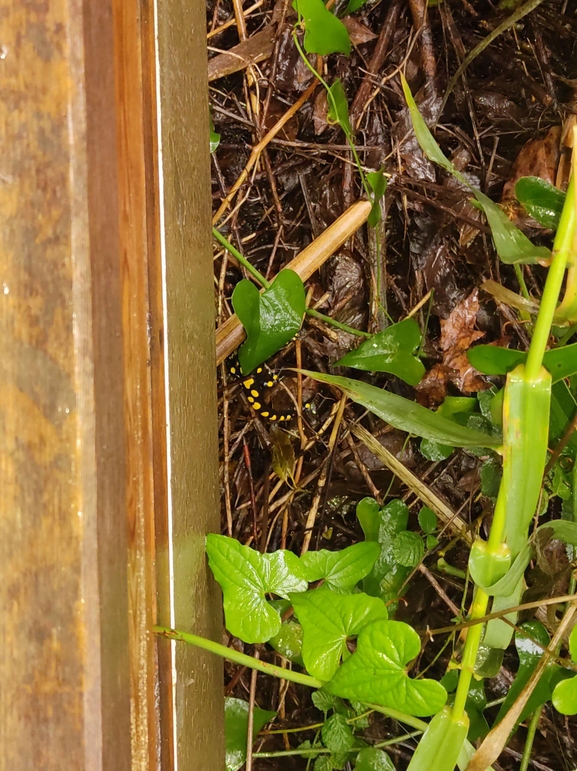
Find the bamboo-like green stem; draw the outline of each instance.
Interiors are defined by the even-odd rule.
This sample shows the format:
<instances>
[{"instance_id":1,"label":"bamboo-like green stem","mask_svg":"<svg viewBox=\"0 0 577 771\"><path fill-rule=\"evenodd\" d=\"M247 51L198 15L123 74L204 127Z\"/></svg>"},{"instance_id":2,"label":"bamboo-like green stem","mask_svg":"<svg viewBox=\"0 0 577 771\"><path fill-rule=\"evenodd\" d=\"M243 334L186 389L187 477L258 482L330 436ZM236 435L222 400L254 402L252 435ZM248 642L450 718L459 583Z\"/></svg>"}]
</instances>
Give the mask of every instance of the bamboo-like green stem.
<instances>
[{"instance_id":1,"label":"bamboo-like green stem","mask_svg":"<svg viewBox=\"0 0 577 771\"><path fill-rule=\"evenodd\" d=\"M460 720L465 712L465 706L474 669L483 630L483 625L479 624L470 628L467 634L461 665L461 669L454 702L452 715L455 721ZM470 616L471 620L483 617L486 613L489 597L481 588L477 587Z\"/></svg>"},{"instance_id":2,"label":"bamboo-like green stem","mask_svg":"<svg viewBox=\"0 0 577 771\"><path fill-rule=\"evenodd\" d=\"M520 766L519 767L519 771L528 771L532 749L536 732L544 705L542 705L536 709L531 718L528 728L527 735Z\"/></svg>"},{"instance_id":3,"label":"bamboo-like green stem","mask_svg":"<svg viewBox=\"0 0 577 771\"><path fill-rule=\"evenodd\" d=\"M156 626L152 630L157 634L167 639L179 641L196 646L243 666L289 681L317 689L321 688L326 684L322 681L307 675L273 665L244 654L208 639L193 634L167 628Z\"/></svg>"},{"instance_id":4,"label":"bamboo-like green stem","mask_svg":"<svg viewBox=\"0 0 577 771\"><path fill-rule=\"evenodd\" d=\"M575 206L575 184L572 176L569 184L566 197L553 247L551 267L549 268L525 368L527 380L534 380L538 378L544 354L546 350L553 321L555 315L569 257L573 247L577 222Z\"/></svg>"}]
</instances>

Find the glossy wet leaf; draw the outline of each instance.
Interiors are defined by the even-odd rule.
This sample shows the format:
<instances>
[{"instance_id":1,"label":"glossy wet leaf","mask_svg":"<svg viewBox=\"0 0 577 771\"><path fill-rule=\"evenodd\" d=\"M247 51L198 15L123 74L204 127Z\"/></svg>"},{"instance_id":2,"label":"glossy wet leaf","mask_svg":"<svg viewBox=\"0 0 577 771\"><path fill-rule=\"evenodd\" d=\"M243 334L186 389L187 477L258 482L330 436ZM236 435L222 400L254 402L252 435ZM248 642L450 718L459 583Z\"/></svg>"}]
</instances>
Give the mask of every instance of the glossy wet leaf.
<instances>
[{"instance_id":1,"label":"glossy wet leaf","mask_svg":"<svg viewBox=\"0 0 577 771\"><path fill-rule=\"evenodd\" d=\"M226 753L226 771L237 771L245 764L247 744L249 705L246 701L234 698L225 698L225 731ZM264 710L255 706L253 710L253 738L256 740L259 731L271 720L276 716L277 712Z\"/></svg>"},{"instance_id":2,"label":"glossy wet leaf","mask_svg":"<svg viewBox=\"0 0 577 771\"><path fill-rule=\"evenodd\" d=\"M469 724L466 714L457 720L453 718L451 707L445 707L433 717L421 739L408 767L407 771L453 771L466 740Z\"/></svg>"},{"instance_id":3,"label":"glossy wet leaf","mask_svg":"<svg viewBox=\"0 0 577 771\"><path fill-rule=\"evenodd\" d=\"M339 699L331 694L326 693L323 689L312 692L311 697L313 703L316 708L326 714L331 710L335 708L336 704Z\"/></svg>"},{"instance_id":4,"label":"glossy wet leaf","mask_svg":"<svg viewBox=\"0 0 577 771\"><path fill-rule=\"evenodd\" d=\"M545 227L557 230L560 216L566 195L541 177L520 177L515 186L515 194L518 200L523 206L528 214Z\"/></svg>"},{"instance_id":5,"label":"glossy wet leaf","mask_svg":"<svg viewBox=\"0 0 577 771\"><path fill-rule=\"evenodd\" d=\"M384 174L384 169L366 174L366 180L373 194L371 199L372 203L372 207L367 220L370 227L375 227L381 221L382 217L380 202L386 191L388 181Z\"/></svg>"},{"instance_id":6,"label":"glossy wet leaf","mask_svg":"<svg viewBox=\"0 0 577 771\"><path fill-rule=\"evenodd\" d=\"M246 332L247 338L239 350L238 357L244 374L248 374L256 367L264 362L291 340L300 329L305 309L305 293L302 281L294 271L286 269L279 272L269 288L261 293L252 282L244 279L237 284L232 295L232 302L234 309Z\"/></svg>"},{"instance_id":7,"label":"glossy wet leaf","mask_svg":"<svg viewBox=\"0 0 577 771\"><path fill-rule=\"evenodd\" d=\"M377 541L378 539L380 524L380 514L381 508L375 498L365 497L356 505L356 515L362 528L366 541Z\"/></svg>"},{"instance_id":8,"label":"glossy wet leaf","mask_svg":"<svg viewBox=\"0 0 577 771\"><path fill-rule=\"evenodd\" d=\"M397 535L393 543L393 558L400 566L411 568L416 567L423 559L425 549L423 539L419 534L409 531L403 531Z\"/></svg>"},{"instance_id":9,"label":"glossy wet leaf","mask_svg":"<svg viewBox=\"0 0 577 771\"><path fill-rule=\"evenodd\" d=\"M348 353L337 362L335 366L347 366L362 370L374 372L385 372L396 375L413 387L419 383L425 372L424 364L413 354L421 345L421 332L418 323L413 319L406 319L398 323L394 324L360 344L357 349Z\"/></svg>"},{"instance_id":10,"label":"glossy wet leaf","mask_svg":"<svg viewBox=\"0 0 577 771\"><path fill-rule=\"evenodd\" d=\"M368 747L361 750L357 756L354 771L395 771L395 767L391 759L383 750L371 747Z\"/></svg>"},{"instance_id":11,"label":"glossy wet leaf","mask_svg":"<svg viewBox=\"0 0 577 771\"><path fill-rule=\"evenodd\" d=\"M206 548L210 567L216 579L222 588L226 626L230 633L248 643L265 642L280 632L281 622L278 611L267 602L265 595L271 593L286 598L293 592L305 591L308 586L303 568L298 557L289 551L282 550L269 554L262 554L239 543L236 539L210 533L206 539Z\"/></svg>"},{"instance_id":12,"label":"glossy wet leaf","mask_svg":"<svg viewBox=\"0 0 577 771\"><path fill-rule=\"evenodd\" d=\"M279 653L292 662L304 667L304 662L302 658L302 650L303 634L301 625L293 621L289 621L282 624L280 631L267 642Z\"/></svg>"},{"instance_id":13,"label":"glossy wet leaf","mask_svg":"<svg viewBox=\"0 0 577 771\"><path fill-rule=\"evenodd\" d=\"M401 622L384 620L375 622L363 628L358 637L356 652L343 663L325 689L329 692L342 697L389 707L417 716L431 715L439 711L445 703L447 695L442 685L436 681L424 678L411 679L407 673L408 665L420 652L420 638L410 626Z\"/></svg>"},{"instance_id":14,"label":"glossy wet leaf","mask_svg":"<svg viewBox=\"0 0 577 771\"><path fill-rule=\"evenodd\" d=\"M351 45L348 33L342 22L328 10L322 0L295 0L293 6L304 19L305 27L304 48L309 53L316 53L324 56L333 53L349 54L351 50Z\"/></svg>"},{"instance_id":15,"label":"glossy wet leaf","mask_svg":"<svg viewBox=\"0 0 577 771\"><path fill-rule=\"evenodd\" d=\"M432 462L438 462L447 459L453 452L455 448L443 444L426 439L422 439L419 446L419 450L426 459Z\"/></svg>"},{"instance_id":16,"label":"glossy wet leaf","mask_svg":"<svg viewBox=\"0 0 577 771\"><path fill-rule=\"evenodd\" d=\"M338 124L347 136L352 136L352 129L349 118L348 109L348 104L345 92L341 81L337 79L333 84L329 87L327 97L329 107L327 116L330 123L334 124Z\"/></svg>"},{"instance_id":17,"label":"glossy wet leaf","mask_svg":"<svg viewBox=\"0 0 577 771\"><path fill-rule=\"evenodd\" d=\"M357 583L367 576L373 567L380 553L379 544L368 542L353 545L336 552L326 550L310 551L301 557L301 562L304 568L307 581L312 582L325 578L325 587L338 592L349 592L355 587Z\"/></svg>"},{"instance_id":18,"label":"glossy wet leaf","mask_svg":"<svg viewBox=\"0 0 577 771\"><path fill-rule=\"evenodd\" d=\"M394 427L412 434L455 447L498 447L501 443L499 438L480 431L459 425L417 403L358 380L303 370L304 374L316 380L338 386L349 398L363 406Z\"/></svg>"},{"instance_id":19,"label":"glossy wet leaf","mask_svg":"<svg viewBox=\"0 0 577 771\"><path fill-rule=\"evenodd\" d=\"M337 594L328 589L322 588L304 593L291 595L291 600L303 630L303 658L308 673L321 680L329 680L337 670L342 656L345 651L347 638L357 635L368 624L380 619L387 619L387 609L382 601L362 593L350 595Z\"/></svg>"},{"instance_id":20,"label":"glossy wet leaf","mask_svg":"<svg viewBox=\"0 0 577 771\"><path fill-rule=\"evenodd\" d=\"M419 512L418 517L419 525L425 534L430 534L434 533L438 526L437 516L434 511L427 506L422 506Z\"/></svg>"},{"instance_id":21,"label":"glossy wet leaf","mask_svg":"<svg viewBox=\"0 0 577 771\"><path fill-rule=\"evenodd\" d=\"M401 80L404 93L410 113L415 134L423 152L433 162L439 165L451 174L461 183L470 189L476 200L476 205L483 210L491 230L497 252L502 261L507 264L521 263L532 264L550 257L550 250L544 247L536 246L511 222L501 208L480 191L470 185L466 177L458 171L448 158L443 153L420 114L409 87L402 73Z\"/></svg>"},{"instance_id":22,"label":"glossy wet leaf","mask_svg":"<svg viewBox=\"0 0 577 771\"><path fill-rule=\"evenodd\" d=\"M527 353L489 345L479 345L469 351L467 355L471 364L477 369L487 375L505 375L519 364L524 363L527 357ZM553 383L560 381L577 373L577 344L573 344L546 351L543 360L543 365L551 374Z\"/></svg>"},{"instance_id":23,"label":"glossy wet leaf","mask_svg":"<svg viewBox=\"0 0 577 771\"><path fill-rule=\"evenodd\" d=\"M553 691L552 698L553 704L558 711L565 715L572 715L577 714L577 680L575 676L571 676L570 678L556 684ZM569 650L572 661L577 664L577 626L574 626L569 637Z\"/></svg>"},{"instance_id":24,"label":"glossy wet leaf","mask_svg":"<svg viewBox=\"0 0 577 771\"><path fill-rule=\"evenodd\" d=\"M365 5L368 0L349 0L344 12L344 15L347 15L353 13L358 10Z\"/></svg>"},{"instance_id":25,"label":"glossy wet leaf","mask_svg":"<svg viewBox=\"0 0 577 771\"><path fill-rule=\"evenodd\" d=\"M545 627L539 621L531 621L522 625L519 632L515 633L515 645L519 659L519 664L517 673L497 716L496 722L502 720L527 683L534 671L550 641L549 635ZM546 668L521 714L516 724L522 722L540 706L550 700L555 685L561 672L561 668L554 663L550 663Z\"/></svg>"},{"instance_id":26,"label":"glossy wet leaf","mask_svg":"<svg viewBox=\"0 0 577 771\"><path fill-rule=\"evenodd\" d=\"M321 735L323 742L327 748L334 752L341 752L350 749L354 743L354 738L352 730L343 714L334 714L326 720L321 730Z\"/></svg>"},{"instance_id":27,"label":"glossy wet leaf","mask_svg":"<svg viewBox=\"0 0 577 771\"><path fill-rule=\"evenodd\" d=\"M294 450L289 434L274 423L270 428L271 445L272 467L277 476L286 483L290 483L294 484L294 473L296 462Z\"/></svg>"},{"instance_id":28,"label":"glossy wet leaf","mask_svg":"<svg viewBox=\"0 0 577 771\"><path fill-rule=\"evenodd\" d=\"M394 542L398 534L406 530L409 514L407 505L402 500L393 500L381 509L376 502L372 503L373 499L365 498L357 505L357 514L367 540L377 540L380 546L380 553L371 572L363 582L363 590L373 596L382 598L386 602L396 600L411 570L401 566L396 561L394 555Z\"/></svg>"}]
</instances>

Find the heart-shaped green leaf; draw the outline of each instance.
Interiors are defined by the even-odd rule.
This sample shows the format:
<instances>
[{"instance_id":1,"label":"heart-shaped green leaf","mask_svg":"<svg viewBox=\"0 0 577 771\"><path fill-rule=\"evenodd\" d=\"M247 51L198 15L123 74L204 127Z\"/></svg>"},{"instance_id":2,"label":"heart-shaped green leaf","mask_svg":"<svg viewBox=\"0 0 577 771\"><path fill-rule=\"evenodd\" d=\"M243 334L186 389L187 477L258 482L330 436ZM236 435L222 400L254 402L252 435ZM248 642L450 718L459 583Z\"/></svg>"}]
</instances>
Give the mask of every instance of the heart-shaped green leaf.
<instances>
[{"instance_id":1,"label":"heart-shaped green leaf","mask_svg":"<svg viewBox=\"0 0 577 771\"><path fill-rule=\"evenodd\" d=\"M303 568L298 557L291 552L282 550L269 554L262 554L226 536L209 534L206 539L206 548L211 569L216 579L222 587L226 626L230 633L248 643L265 642L280 632L281 622L278 611L266 601L265 594L272 593L288 599L291 592L305 591L308 585Z\"/></svg>"},{"instance_id":2,"label":"heart-shaped green leaf","mask_svg":"<svg viewBox=\"0 0 577 771\"><path fill-rule=\"evenodd\" d=\"M302 556L301 561L304 567L306 577L309 582L325 579L325 587L341 593L347 593L353 589L359 581L369 574L380 552L380 546L375 543L366 542L356 544L336 552L325 550L309 552Z\"/></svg>"},{"instance_id":3,"label":"heart-shaped green leaf","mask_svg":"<svg viewBox=\"0 0 577 771\"><path fill-rule=\"evenodd\" d=\"M308 673L321 680L329 680L337 670L342 656L345 651L347 638L358 634L368 624L378 619L387 619L387 609L382 601L364 594L344 595L337 594L328 589L322 588L300 594L292 594L291 599L296 614L303 629L303 658Z\"/></svg>"},{"instance_id":4,"label":"heart-shaped green leaf","mask_svg":"<svg viewBox=\"0 0 577 771\"><path fill-rule=\"evenodd\" d=\"M304 667L304 662L302 658L302 651L303 633L300 624L291 621L282 624L279 633L273 637L267 642L279 653L290 661Z\"/></svg>"},{"instance_id":5,"label":"heart-shaped green leaf","mask_svg":"<svg viewBox=\"0 0 577 771\"><path fill-rule=\"evenodd\" d=\"M304 48L309 53L316 53L322 55L337 53L349 54L351 50L351 44L348 32L343 23L327 9L322 0L295 0L292 5L305 20L305 29Z\"/></svg>"},{"instance_id":6,"label":"heart-shaped green leaf","mask_svg":"<svg viewBox=\"0 0 577 771\"><path fill-rule=\"evenodd\" d=\"M515 185L515 195L530 216L546 227L556 230L558 226L560 216L565 200L566 194L558 189L542 178L529 176L520 178Z\"/></svg>"},{"instance_id":7,"label":"heart-shaped green leaf","mask_svg":"<svg viewBox=\"0 0 577 771\"><path fill-rule=\"evenodd\" d=\"M419 111L404 76L401 73L401 80L404 93L410 113L415 134L421 148L427 157L433 162L439 165L451 174L462 184L469 188L475 197L477 206L483 210L491 229L495 247L500 258L503 262L509 264L520 263L533 264L542 259L549 259L550 251L546 247L536 246L510 221L502 209L483 193L470 185L466 177L458 171L448 158L444 154L431 133Z\"/></svg>"},{"instance_id":8,"label":"heart-shaped green leaf","mask_svg":"<svg viewBox=\"0 0 577 771\"><path fill-rule=\"evenodd\" d=\"M357 757L354 771L395 771L395 767L390 757L382 750L371 747L366 747L360 751Z\"/></svg>"},{"instance_id":9,"label":"heart-shaped green leaf","mask_svg":"<svg viewBox=\"0 0 577 771\"><path fill-rule=\"evenodd\" d=\"M336 362L336 366L347 366L366 371L392 373L414 387L419 383L425 372L424 366L420 360L412 354L419 348L421 341L421 333L419 325L415 320L410 318L393 325L365 341L355 350L350 352Z\"/></svg>"},{"instance_id":10,"label":"heart-shaped green leaf","mask_svg":"<svg viewBox=\"0 0 577 771\"><path fill-rule=\"evenodd\" d=\"M264 362L291 340L300 329L305 309L305 293L302 281L294 271L287 269L280 271L268 289L261 293L251 281L243 280L236 285L232 297L233 307L246 332L247 339L239 349L238 357L244 374L248 374L256 367Z\"/></svg>"},{"instance_id":11,"label":"heart-shaped green leaf","mask_svg":"<svg viewBox=\"0 0 577 771\"><path fill-rule=\"evenodd\" d=\"M501 439L478 430L459 425L417 403L358 380L303 370L304 374L316 380L334 385L351 399L360 404L394 427L412 434L455 447L498 447L501 443Z\"/></svg>"},{"instance_id":12,"label":"heart-shaped green leaf","mask_svg":"<svg viewBox=\"0 0 577 771\"><path fill-rule=\"evenodd\" d=\"M225 698L225 728L226 750L226 771L237 771L244 765L246 758L248 727L249 703L243 700L232 698ZM258 732L272 719L276 716L277 712L264 710L256 706L253 710L253 737L256 741Z\"/></svg>"},{"instance_id":13,"label":"heart-shaped green leaf","mask_svg":"<svg viewBox=\"0 0 577 771\"><path fill-rule=\"evenodd\" d=\"M359 634L356 651L337 671L333 678L325 687L328 692L346 698L393 708L417 716L433 715L442 708L447 698L446 690L439 682L428 679L411 679L407 672L407 664L420 653L420 639L416 632L405 623L385 620L375 622L363 628Z\"/></svg>"}]
</instances>

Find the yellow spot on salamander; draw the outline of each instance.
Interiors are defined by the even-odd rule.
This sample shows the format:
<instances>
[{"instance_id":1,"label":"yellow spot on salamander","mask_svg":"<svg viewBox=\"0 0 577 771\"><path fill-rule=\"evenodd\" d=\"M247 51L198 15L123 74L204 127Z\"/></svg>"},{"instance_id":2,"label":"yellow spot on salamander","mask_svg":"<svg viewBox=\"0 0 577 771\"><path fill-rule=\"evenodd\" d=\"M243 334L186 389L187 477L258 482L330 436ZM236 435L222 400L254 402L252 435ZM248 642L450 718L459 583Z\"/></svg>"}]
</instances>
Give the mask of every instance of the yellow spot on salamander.
<instances>
[{"instance_id":1,"label":"yellow spot on salamander","mask_svg":"<svg viewBox=\"0 0 577 771\"><path fill-rule=\"evenodd\" d=\"M252 389L250 393L251 393L251 395L255 397L259 397L259 393L258 390L254 389Z\"/></svg>"},{"instance_id":2,"label":"yellow spot on salamander","mask_svg":"<svg viewBox=\"0 0 577 771\"><path fill-rule=\"evenodd\" d=\"M270 417L271 421L275 421L277 419L277 415L275 414Z\"/></svg>"},{"instance_id":3,"label":"yellow spot on salamander","mask_svg":"<svg viewBox=\"0 0 577 771\"><path fill-rule=\"evenodd\" d=\"M259 402L255 402L252 404L253 408L253 409L257 410L257 411L261 409L261 405ZM252 397L249 397L249 401L251 398Z\"/></svg>"},{"instance_id":4,"label":"yellow spot on salamander","mask_svg":"<svg viewBox=\"0 0 577 771\"><path fill-rule=\"evenodd\" d=\"M269 412L267 411L263 411L262 413L261 411L261 416L267 418L269 417Z\"/></svg>"},{"instance_id":5,"label":"yellow spot on salamander","mask_svg":"<svg viewBox=\"0 0 577 771\"><path fill-rule=\"evenodd\" d=\"M263 372L263 368L262 367L258 367L256 371L257 374L259 374Z\"/></svg>"},{"instance_id":6,"label":"yellow spot on salamander","mask_svg":"<svg viewBox=\"0 0 577 771\"><path fill-rule=\"evenodd\" d=\"M250 389L254 382L254 378L249 378L243 381L244 388Z\"/></svg>"},{"instance_id":7,"label":"yellow spot on salamander","mask_svg":"<svg viewBox=\"0 0 577 771\"><path fill-rule=\"evenodd\" d=\"M252 396L248 396L248 401L252 403L254 402L254 398Z\"/></svg>"}]
</instances>

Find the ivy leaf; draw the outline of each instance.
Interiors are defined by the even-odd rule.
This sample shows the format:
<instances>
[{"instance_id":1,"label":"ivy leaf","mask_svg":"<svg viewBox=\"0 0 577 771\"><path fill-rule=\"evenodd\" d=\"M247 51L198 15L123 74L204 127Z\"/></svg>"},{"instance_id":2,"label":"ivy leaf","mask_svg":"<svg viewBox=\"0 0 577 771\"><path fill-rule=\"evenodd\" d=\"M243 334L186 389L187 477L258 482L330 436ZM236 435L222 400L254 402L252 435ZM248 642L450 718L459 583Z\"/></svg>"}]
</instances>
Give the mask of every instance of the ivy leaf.
<instances>
[{"instance_id":1,"label":"ivy leaf","mask_svg":"<svg viewBox=\"0 0 577 771\"><path fill-rule=\"evenodd\" d=\"M238 358L244 374L248 374L256 367L264 362L291 340L300 329L305 309L305 293L302 281L294 271L286 269L279 272L269 288L261 293L252 282L244 279L237 284L232 295L233 307L247 334L247 339L239 349Z\"/></svg>"},{"instance_id":2,"label":"ivy leaf","mask_svg":"<svg viewBox=\"0 0 577 771\"><path fill-rule=\"evenodd\" d=\"M411 571L401 566L396 562L393 551L393 545L397 535L406 530L409 512L406 504L399 500L393 500L381 509L375 501L376 509L369 503L373 500L367 498L360 502L357 508L357 515L365 533L366 538L376 539L380 545L380 554L371 572L363 582L363 589L367 594L378 597L387 602L397 599L402 586Z\"/></svg>"},{"instance_id":3,"label":"ivy leaf","mask_svg":"<svg viewBox=\"0 0 577 771\"><path fill-rule=\"evenodd\" d=\"M420 640L418 634L405 623L385 620L375 622L363 628L359 634L356 652L338 669L335 675L324 688L330 693L346 698L393 708L417 716L425 716L437 713L446 702L447 694L443 686L436 681L428 679L410 679L407 672L407 664L420 653Z\"/></svg>"},{"instance_id":4,"label":"ivy leaf","mask_svg":"<svg viewBox=\"0 0 577 771\"><path fill-rule=\"evenodd\" d=\"M384 174L384 168L380 170L366 174L366 180L372 191L373 195L371 199L372 207L367 220L370 227L375 227L382 220L382 214L380 206L380 201L383 197L386 191L388 181Z\"/></svg>"},{"instance_id":5,"label":"ivy leaf","mask_svg":"<svg viewBox=\"0 0 577 771\"><path fill-rule=\"evenodd\" d=\"M518 200L524 207L527 213L545 227L557 230L561 213L565 200L566 194L559 190L550 183L539 177L528 176L520 178L515 185L515 194Z\"/></svg>"},{"instance_id":6,"label":"ivy leaf","mask_svg":"<svg viewBox=\"0 0 577 771\"><path fill-rule=\"evenodd\" d=\"M391 326L360 344L357 349L348 353L337 362L335 366L347 366L362 370L374 372L386 372L397 376L412 386L418 385L425 372L424 364L413 354L419 348L421 341L421 332L418 324L414 319L409 318Z\"/></svg>"},{"instance_id":7,"label":"ivy leaf","mask_svg":"<svg viewBox=\"0 0 577 771\"><path fill-rule=\"evenodd\" d=\"M337 594L328 589L322 588L300 594L291 594L292 603L303 629L303 658L307 671L316 678L329 681L338 668L342 656L345 651L347 638L358 634L368 624L378 619L387 619L387 609L382 601L364 594L344 595Z\"/></svg>"},{"instance_id":8,"label":"ivy leaf","mask_svg":"<svg viewBox=\"0 0 577 771\"><path fill-rule=\"evenodd\" d=\"M438 164L452 175L462 184L470 189L476 200L475 204L484 212L491 230L496 249L501 260L507 264L521 263L530 264L536 263L541 259L548 259L550 255L550 250L544 247L536 246L510 221L502 209L483 193L470 185L466 177L457 170L448 158L444 154L431 133L418 109L406 80L401 73L402 87L410 113L415 134L421 148L426 156L433 162Z\"/></svg>"},{"instance_id":9,"label":"ivy leaf","mask_svg":"<svg viewBox=\"0 0 577 771\"><path fill-rule=\"evenodd\" d=\"M245 764L246 756L248 729L248 715L249 705L246 701L234 698L225 698L225 729L226 751L226 771L237 771ZM272 711L263 710L255 706L253 710L253 736L256 740L258 732L278 713Z\"/></svg>"},{"instance_id":10,"label":"ivy leaf","mask_svg":"<svg viewBox=\"0 0 577 771\"><path fill-rule=\"evenodd\" d=\"M327 116L329 123L338 124L347 137L351 137L353 133L349 118L348 109L348 103L342 82L337 78L332 85L328 88L327 98L329 106Z\"/></svg>"},{"instance_id":11,"label":"ivy leaf","mask_svg":"<svg viewBox=\"0 0 577 771\"><path fill-rule=\"evenodd\" d=\"M368 747L361 750L357 756L354 771L395 771L395 767L390 757L382 750L372 747Z\"/></svg>"},{"instance_id":12,"label":"ivy leaf","mask_svg":"<svg viewBox=\"0 0 577 771\"><path fill-rule=\"evenodd\" d=\"M419 511L418 518L419 525L425 534L430 534L434 533L438 526L438 522L437 517L433 510L427 506L423 506Z\"/></svg>"},{"instance_id":13,"label":"ivy leaf","mask_svg":"<svg viewBox=\"0 0 577 771\"><path fill-rule=\"evenodd\" d=\"M403 531L397 535L393 544L393 556L396 562L404 567L413 568L421 562L424 556L424 543L422 538L419 534L409 531Z\"/></svg>"},{"instance_id":14,"label":"ivy leaf","mask_svg":"<svg viewBox=\"0 0 577 771\"><path fill-rule=\"evenodd\" d=\"M417 403L358 380L304 370L299 370L304 374L320 382L335 385L352 400L363 406L394 427L412 434L455 447L497 447L502 443L499 438L471 428L460 425L428 409Z\"/></svg>"},{"instance_id":15,"label":"ivy leaf","mask_svg":"<svg viewBox=\"0 0 577 771\"><path fill-rule=\"evenodd\" d=\"M341 593L347 593L370 572L380 552L378 544L365 542L356 544L336 552L325 550L308 552L300 558L308 582L324 579L326 587Z\"/></svg>"},{"instance_id":16,"label":"ivy leaf","mask_svg":"<svg viewBox=\"0 0 577 771\"><path fill-rule=\"evenodd\" d=\"M321 735L324 745L333 752L342 752L351 748L354 743L354 738L352 730L344 716L340 714L333 714L323 725L321 731Z\"/></svg>"},{"instance_id":17,"label":"ivy leaf","mask_svg":"<svg viewBox=\"0 0 577 771\"><path fill-rule=\"evenodd\" d=\"M333 53L350 54L351 46L349 35L343 23L327 9L322 0L295 0L293 6L300 16L304 17L305 27L304 48L309 53L316 53L324 56Z\"/></svg>"},{"instance_id":18,"label":"ivy leaf","mask_svg":"<svg viewBox=\"0 0 577 771\"><path fill-rule=\"evenodd\" d=\"M248 643L265 642L280 632L281 622L278 611L266 601L265 595L271 592L287 599L292 592L305 591L308 585L303 568L298 557L291 552L282 550L269 554L262 554L226 536L209 534L206 539L206 548L211 569L222 589L226 626L230 633Z\"/></svg>"},{"instance_id":19,"label":"ivy leaf","mask_svg":"<svg viewBox=\"0 0 577 771\"><path fill-rule=\"evenodd\" d=\"M337 701L337 697L327 693L322 688L310 694L314 705L319 710L326 714L332 709L334 709Z\"/></svg>"},{"instance_id":20,"label":"ivy leaf","mask_svg":"<svg viewBox=\"0 0 577 771\"><path fill-rule=\"evenodd\" d=\"M279 653L290 661L304 667L304 662L302 658L302 648L303 634L301 625L292 621L289 621L282 624L279 632L267 642Z\"/></svg>"}]
</instances>

